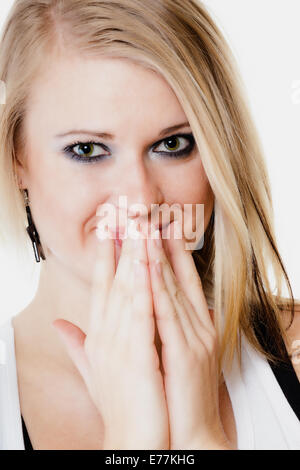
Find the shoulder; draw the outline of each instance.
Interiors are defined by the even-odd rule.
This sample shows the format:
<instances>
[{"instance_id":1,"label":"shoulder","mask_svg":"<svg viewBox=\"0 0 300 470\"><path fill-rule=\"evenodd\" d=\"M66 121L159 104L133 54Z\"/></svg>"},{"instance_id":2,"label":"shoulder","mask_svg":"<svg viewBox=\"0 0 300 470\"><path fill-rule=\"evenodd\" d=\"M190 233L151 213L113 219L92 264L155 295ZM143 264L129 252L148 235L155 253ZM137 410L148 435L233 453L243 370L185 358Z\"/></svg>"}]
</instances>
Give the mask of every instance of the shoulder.
<instances>
[{"instance_id":1,"label":"shoulder","mask_svg":"<svg viewBox=\"0 0 300 470\"><path fill-rule=\"evenodd\" d=\"M286 334L286 347L291 360L293 366L300 382L300 305L296 305L294 312L294 318L291 326L287 329ZM284 322L286 327L290 324L290 320L291 316L290 311L286 310L283 312Z\"/></svg>"}]
</instances>

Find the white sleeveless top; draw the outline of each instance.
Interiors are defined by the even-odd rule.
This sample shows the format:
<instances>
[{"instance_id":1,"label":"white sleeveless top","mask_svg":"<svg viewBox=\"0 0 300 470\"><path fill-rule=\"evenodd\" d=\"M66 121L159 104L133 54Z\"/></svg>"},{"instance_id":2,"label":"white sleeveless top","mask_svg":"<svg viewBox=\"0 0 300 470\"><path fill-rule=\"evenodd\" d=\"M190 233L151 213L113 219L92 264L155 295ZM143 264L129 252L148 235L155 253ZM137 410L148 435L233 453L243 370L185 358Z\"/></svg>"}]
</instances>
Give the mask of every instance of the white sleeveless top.
<instances>
[{"instance_id":1,"label":"white sleeveless top","mask_svg":"<svg viewBox=\"0 0 300 470\"><path fill-rule=\"evenodd\" d=\"M243 335L242 340L242 366L240 371L236 356L230 374L223 370L224 377L232 405L237 430L238 446L239 450L253 449L258 450L300 450L300 421L291 407L279 385L267 360L250 345ZM0 327L0 450L24 450L24 444L19 400L14 341L14 329L10 320Z\"/></svg>"}]
</instances>

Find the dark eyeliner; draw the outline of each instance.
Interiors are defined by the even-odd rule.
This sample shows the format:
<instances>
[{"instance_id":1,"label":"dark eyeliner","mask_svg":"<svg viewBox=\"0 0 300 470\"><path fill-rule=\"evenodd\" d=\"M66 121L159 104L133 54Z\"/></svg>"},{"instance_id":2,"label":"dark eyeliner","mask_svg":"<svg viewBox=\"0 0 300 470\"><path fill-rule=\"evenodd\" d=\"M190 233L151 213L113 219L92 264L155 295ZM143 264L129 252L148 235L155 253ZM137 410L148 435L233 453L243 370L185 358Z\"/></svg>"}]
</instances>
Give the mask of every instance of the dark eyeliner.
<instances>
[{"instance_id":1,"label":"dark eyeliner","mask_svg":"<svg viewBox=\"0 0 300 470\"><path fill-rule=\"evenodd\" d=\"M188 140L189 142L188 146L183 149L183 150L172 152L163 152L161 151L156 153L159 153L159 155L163 155L164 157L171 158L183 158L189 156L190 154L193 150L195 146L195 141L194 137L192 133L181 133L179 134L174 134L165 138L161 140L152 147L155 148L164 142L175 137L182 137Z\"/></svg>"},{"instance_id":2,"label":"dark eyeliner","mask_svg":"<svg viewBox=\"0 0 300 470\"><path fill-rule=\"evenodd\" d=\"M195 146L195 141L194 137L192 133L182 133L180 134L174 134L163 139L155 143L152 147L152 149L156 148L162 143L176 137L178 138L182 137L188 140L189 142L188 146L183 149L183 150L171 152L163 151L158 152L154 152L161 156L169 158L183 158L190 155L193 150ZM102 143L94 141L76 141L71 144L65 147L63 151L69 158L73 159L82 163L96 163L101 160L104 160L110 156L106 154L92 157L77 155L72 149L78 145L97 145L101 147L106 151L110 150Z\"/></svg>"},{"instance_id":3,"label":"dark eyeliner","mask_svg":"<svg viewBox=\"0 0 300 470\"><path fill-rule=\"evenodd\" d=\"M63 151L69 158L74 159L80 162L85 163L97 163L98 161L106 159L106 158L110 156L106 154L93 157L86 157L78 155L74 153L73 148L77 146L78 145L95 145L95 144L101 147L105 150L108 151L107 147L102 143L94 141L76 141L71 144L67 146L63 149Z\"/></svg>"}]
</instances>

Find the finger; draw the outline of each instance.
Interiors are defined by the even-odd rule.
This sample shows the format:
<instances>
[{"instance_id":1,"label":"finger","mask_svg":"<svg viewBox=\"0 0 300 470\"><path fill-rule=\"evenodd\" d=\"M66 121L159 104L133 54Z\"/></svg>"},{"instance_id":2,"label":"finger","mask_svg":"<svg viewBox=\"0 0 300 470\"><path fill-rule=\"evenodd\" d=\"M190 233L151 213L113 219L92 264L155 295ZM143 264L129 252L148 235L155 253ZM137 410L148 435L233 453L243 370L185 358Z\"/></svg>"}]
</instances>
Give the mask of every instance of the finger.
<instances>
[{"instance_id":1,"label":"finger","mask_svg":"<svg viewBox=\"0 0 300 470\"><path fill-rule=\"evenodd\" d=\"M171 297L180 314L179 316L186 339L190 345L194 345L198 343L199 339L203 342L203 340L209 339L209 336L201 323L197 318L195 321L195 312L194 307L189 300L182 286L175 275L173 268L163 248L161 250L161 255L163 259L164 275L166 284L168 288ZM174 230L171 226L167 234L164 234L164 240L168 240L179 233L174 234ZM168 256L170 256L170 251L168 250ZM156 256L159 256L158 252Z\"/></svg>"},{"instance_id":2,"label":"finger","mask_svg":"<svg viewBox=\"0 0 300 470\"><path fill-rule=\"evenodd\" d=\"M85 352L84 348L84 344L86 336L80 328L68 321L61 319L59 319L52 322L52 325L59 335L71 359L79 372L87 384L89 365Z\"/></svg>"},{"instance_id":3,"label":"finger","mask_svg":"<svg viewBox=\"0 0 300 470\"><path fill-rule=\"evenodd\" d=\"M117 324L117 333L118 337L130 339L134 333L141 334L150 341L151 337L151 320L153 320L153 307L149 276L147 264L147 254L145 245L146 243L143 238L131 240L131 248L128 254L128 262L125 266L124 275L124 279L120 271L120 276L116 281L116 291L112 293L114 301L111 308L115 311L120 312ZM126 289L126 293L120 296L117 294L121 289L121 293Z\"/></svg>"},{"instance_id":4,"label":"finger","mask_svg":"<svg viewBox=\"0 0 300 470\"><path fill-rule=\"evenodd\" d=\"M144 342L149 342L149 344L153 343L155 330L153 308L153 300L151 288L151 284L145 239L137 240L137 247L133 261L134 264L133 269L133 280L132 287L133 291L132 298L132 318L133 330L142 337Z\"/></svg>"},{"instance_id":5,"label":"finger","mask_svg":"<svg viewBox=\"0 0 300 470\"><path fill-rule=\"evenodd\" d=\"M178 348L186 346L187 341L181 321L182 312L177 309L173 300L166 282L165 273L166 275L166 265L167 265L162 248L159 242L157 243L152 235L148 240L147 244L150 270L151 276L151 284L153 295L153 300L156 320L162 344L170 348L176 353ZM159 234L157 234L158 239L159 241Z\"/></svg>"},{"instance_id":6,"label":"finger","mask_svg":"<svg viewBox=\"0 0 300 470\"><path fill-rule=\"evenodd\" d=\"M191 339L195 332L189 316L186 312L192 308L192 307L185 295L176 277L165 251L162 238L160 236L159 230L156 237L160 243L152 245L152 254L150 254L150 258L154 259L160 259L162 264L162 272L166 286L168 290L170 296L177 310L179 315L179 319L182 325L185 335L187 339Z\"/></svg>"},{"instance_id":7,"label":"finger","mask_svg":"<svg viewBox=\"0 0 300 470\"><path fill-rule=\"evenodd\" d=\"M185 249L185 242L184 238L180 232L180 227L174 227L174 222L170 227L170 235L167 240L171 261L175 275L187 296L191 304L194 308L190 311L191 315L191 320L196 330L199 331L198 326L204 326L208 331L212 333L216 330L210 315L206 299L204 294L200 277L195 265L191 252ZM174 236L175 232L177 236Z\"/></svg>"},{"instance_id":8,"label":"finger","mask_svg":"<svg viewBox=\"0 0 300 470\"><path fill-rule=\"evenodd\" d=\"M130 320L129 316L124 316L123 312L125 305L132 303L132 298L135 292L133 286L131 287L133 280L134 257L139 257L141 261L147 263L147 257L146 250L142 248L141 240L142 234L133 230L137 226L132 222L131 226L129 226L129 232L127 237L123 241L121 253L117 269L110 294L109 305L109 325L115 332L119 326L125 327L124 322L128 324Z\"/></svg>"},{"instance_id":9,"label":"finger","mask_svg":"<svg viewBox=\"0 0 300 470\"><path fill-rule=\"evenodd\" d=\"M123 239L123 241L119 261L115 275L111 288L107 305L107 326L113 335L117 330L123 314L123 312L130 300L131 294L130 283L132 280L132 267L131 254L133 250L133 240L129 237Z\"/></svg>"},{"instance_id":10,"label":"finger","mask_svg":"<svg viewBox=\"0 0 300 470\"><path fill-rule=\"evenodd\" d=\"M115 273L115 259L114 261L115 253L114 240L109 237L99 230L97 233L98 241L96 253L96 259L92 276L92 287L91 292L90 313L88 331L91 334L96 334L102 329L105 314L107 301Z\"/></svg>"}]
</instances>

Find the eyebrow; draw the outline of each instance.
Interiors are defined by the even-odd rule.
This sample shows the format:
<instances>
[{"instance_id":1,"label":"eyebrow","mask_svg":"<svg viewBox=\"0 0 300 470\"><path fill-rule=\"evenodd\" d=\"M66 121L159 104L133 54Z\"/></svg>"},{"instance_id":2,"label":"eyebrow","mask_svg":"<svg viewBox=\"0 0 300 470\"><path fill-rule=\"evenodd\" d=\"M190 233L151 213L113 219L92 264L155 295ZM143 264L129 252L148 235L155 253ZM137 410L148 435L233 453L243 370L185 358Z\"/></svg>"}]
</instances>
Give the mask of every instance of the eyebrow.
<instances>
[{"instance_id":1,"label":"eyebrow","mask_svg":"<svg viewBox=\"0 0 300 470\"><path fill-rule=\"evenodd\" d=\"M69 135L80 134L85 134L113 140L115 137L114 135L109 133L103 132L94 131L82 129L76 129L74 130L70 130L64 133L56 135L55 137L58 138L64 137ZM190 126L189 122L184 122L164 129L159 133L159 137L162 137L181 128L186 127L190 127Z\"/></svg>"}]
</instances>

